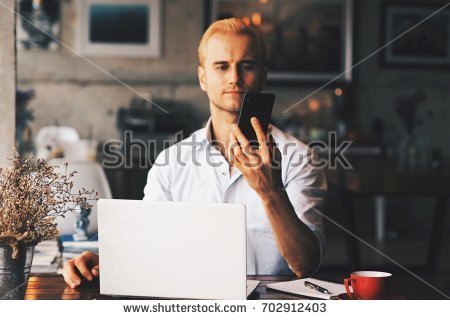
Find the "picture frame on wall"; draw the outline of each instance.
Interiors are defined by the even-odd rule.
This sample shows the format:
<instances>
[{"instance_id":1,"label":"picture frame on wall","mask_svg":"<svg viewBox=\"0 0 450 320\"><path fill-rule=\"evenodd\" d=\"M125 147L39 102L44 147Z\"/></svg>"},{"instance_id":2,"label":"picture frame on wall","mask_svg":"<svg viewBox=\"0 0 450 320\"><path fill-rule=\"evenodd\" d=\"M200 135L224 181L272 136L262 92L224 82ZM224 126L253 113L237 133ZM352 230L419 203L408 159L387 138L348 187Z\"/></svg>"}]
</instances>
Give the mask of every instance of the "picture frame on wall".
<instances>
[{"instance_id":1,"label":"picture frame on wall","mask_svg":"<svg viewBox=\"0 0 450 320\"><path fill-rule=\"evenodd\" d=\"M61 16L59 0L43 0L39 1L27 0L16 0L16 5L18 13L16 21L16 46L18 51L58 51L60 48Z\"/></svg>"},{"instance_id":2,"label":"picture frame on wall","mask_svg":"<svg viewBox=\"0 0 450 320\"><path fill-rule=\"evenodd\" d=\"M205 23L205 28L214 21L221 19L234 17L243 19L247 23L259 29L266 45L268 76L268 81L324 81L335 80L345 82L351 82L352 76L351 72L353 31L353 0L347 0L248 0L207 0L205 9L207 16Z\"/></svg>"},{"instance_id":3,"label":"picture frame on wall","mask_svg":"<svg viewBox=\"0 0 450 320\"><path fill-rule=\"evenodd\" d=\"M444 6L423 4L384 3L382 10L383 23L382 24L382 46L389 43L383 51L381 57L381 62L383 66L427 67L450 67L450 7L440 10Z\"/></svg>"},{"instance_id":4,"label":"picture frame on wall","mask_svg":"<svg viewBox=\"0 0 450 320\"><path fill-rule=\"evenodd\" d=\"M78 22L77 35L77 44L78 52L87 56L118 57L147 58L153 58L161 56L161 0L135 0L131 1L123 0L77 0L77 18Z\"/></svg>"}]
</instances>

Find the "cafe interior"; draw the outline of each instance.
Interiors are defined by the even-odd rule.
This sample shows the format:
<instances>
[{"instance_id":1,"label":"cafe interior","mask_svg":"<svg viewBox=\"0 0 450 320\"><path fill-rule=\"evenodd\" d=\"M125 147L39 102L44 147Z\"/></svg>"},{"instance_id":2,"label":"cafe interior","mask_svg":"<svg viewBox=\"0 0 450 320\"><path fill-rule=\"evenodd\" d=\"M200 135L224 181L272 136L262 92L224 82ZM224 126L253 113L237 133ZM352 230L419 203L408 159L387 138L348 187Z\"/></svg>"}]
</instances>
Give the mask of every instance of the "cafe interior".
<instances>
[{"instance_id":1,"label":"cafe interior","mask_svg":"<svg viewBox=\"0 0 450 320\"><path fill-rule=\"evenodd\" d=\"M322 275L347 275L356 270L375 270L389 272L420 298L441 299L450 296L450 219L449 215L450 177L450 5L444 1L335 0L325 1L295 0L106 0L2 0L0 7L0 118L1 163L6 165L14 146L23 157L43 158L51 163L73 163L83 184L96 187L101 197L117 199L142 199L148 171L159 152L204 126L210 115L208 97L199 87L197 46L209 23L219 19L237 17L260 31L266 44L268 79L263 91L274 93L276 97L271 119L272 124L307 144L319 146L314 149L322 158L328 185L328 195L323 209L326 252L318 273ZM93 211L89 232L95 232L95 216ZM64 226L73 229L73 220ZM84 168L80 163L92 163Z\"/></svg>"}]
</instances>

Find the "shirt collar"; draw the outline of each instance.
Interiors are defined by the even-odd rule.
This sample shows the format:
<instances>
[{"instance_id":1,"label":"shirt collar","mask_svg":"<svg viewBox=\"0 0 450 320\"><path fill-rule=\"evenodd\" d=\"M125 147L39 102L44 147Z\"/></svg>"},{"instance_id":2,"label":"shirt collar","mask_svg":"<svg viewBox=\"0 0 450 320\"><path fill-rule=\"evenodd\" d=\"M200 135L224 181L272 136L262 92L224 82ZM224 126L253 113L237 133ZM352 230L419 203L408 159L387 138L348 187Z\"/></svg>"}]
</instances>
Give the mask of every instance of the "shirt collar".
<instances>
[{"instance_id":1,"label":"shirt collar","mask_svg":"<svg viewBox=\"0 0 450 320\"><path fill-rule=\"evenodd\" d=\"M212 127L212 120L210 116L204 128L201 129L197 131L196 136L197 141L201 143L196 144L197 147L204 146L211 143L212 137L211 131Z\"/></svg>"}]
</instances>

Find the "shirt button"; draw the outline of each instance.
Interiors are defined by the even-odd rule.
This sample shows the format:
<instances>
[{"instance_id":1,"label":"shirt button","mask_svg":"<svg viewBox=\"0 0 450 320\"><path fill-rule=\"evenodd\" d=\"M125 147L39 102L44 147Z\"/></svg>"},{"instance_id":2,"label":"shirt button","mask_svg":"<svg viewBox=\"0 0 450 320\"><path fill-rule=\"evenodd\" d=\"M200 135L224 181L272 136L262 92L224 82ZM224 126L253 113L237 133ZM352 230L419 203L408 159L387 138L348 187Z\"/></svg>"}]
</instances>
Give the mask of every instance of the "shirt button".
<instances>
[{"instance_id":1,"label":"shirt button","mask_svg":"<svg viewBox=\"0 0 450 320\"><path fill-rule=\"evenodd\" d=\"M226 175L226 173L224 172L221 174Z\"/></svg>"}]
</instances>

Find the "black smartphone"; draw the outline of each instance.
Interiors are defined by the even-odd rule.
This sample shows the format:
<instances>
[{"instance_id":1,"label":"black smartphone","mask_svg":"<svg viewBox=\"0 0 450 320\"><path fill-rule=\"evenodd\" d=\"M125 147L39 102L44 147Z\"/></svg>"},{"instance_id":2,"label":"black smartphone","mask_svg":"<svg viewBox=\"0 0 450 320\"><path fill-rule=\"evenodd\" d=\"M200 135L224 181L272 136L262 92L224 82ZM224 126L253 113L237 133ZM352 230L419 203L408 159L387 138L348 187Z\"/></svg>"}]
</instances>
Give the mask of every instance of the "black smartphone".
<instances>
[{"instance_id":1,"label":"black smartphone","mask_svg":"<svg viewBox=\"0 0 450 320\"><path fill-rule=\"evenodd\" d=\"M239 116L238 125L240 129L252 146L257 147L258 143L257 137L250 120L252 117L256 117L259 121L265 133L267 133L267 131L275 99L275 95L271 93L245 93L242 102Z\"/></svg>"}]
</instances>

